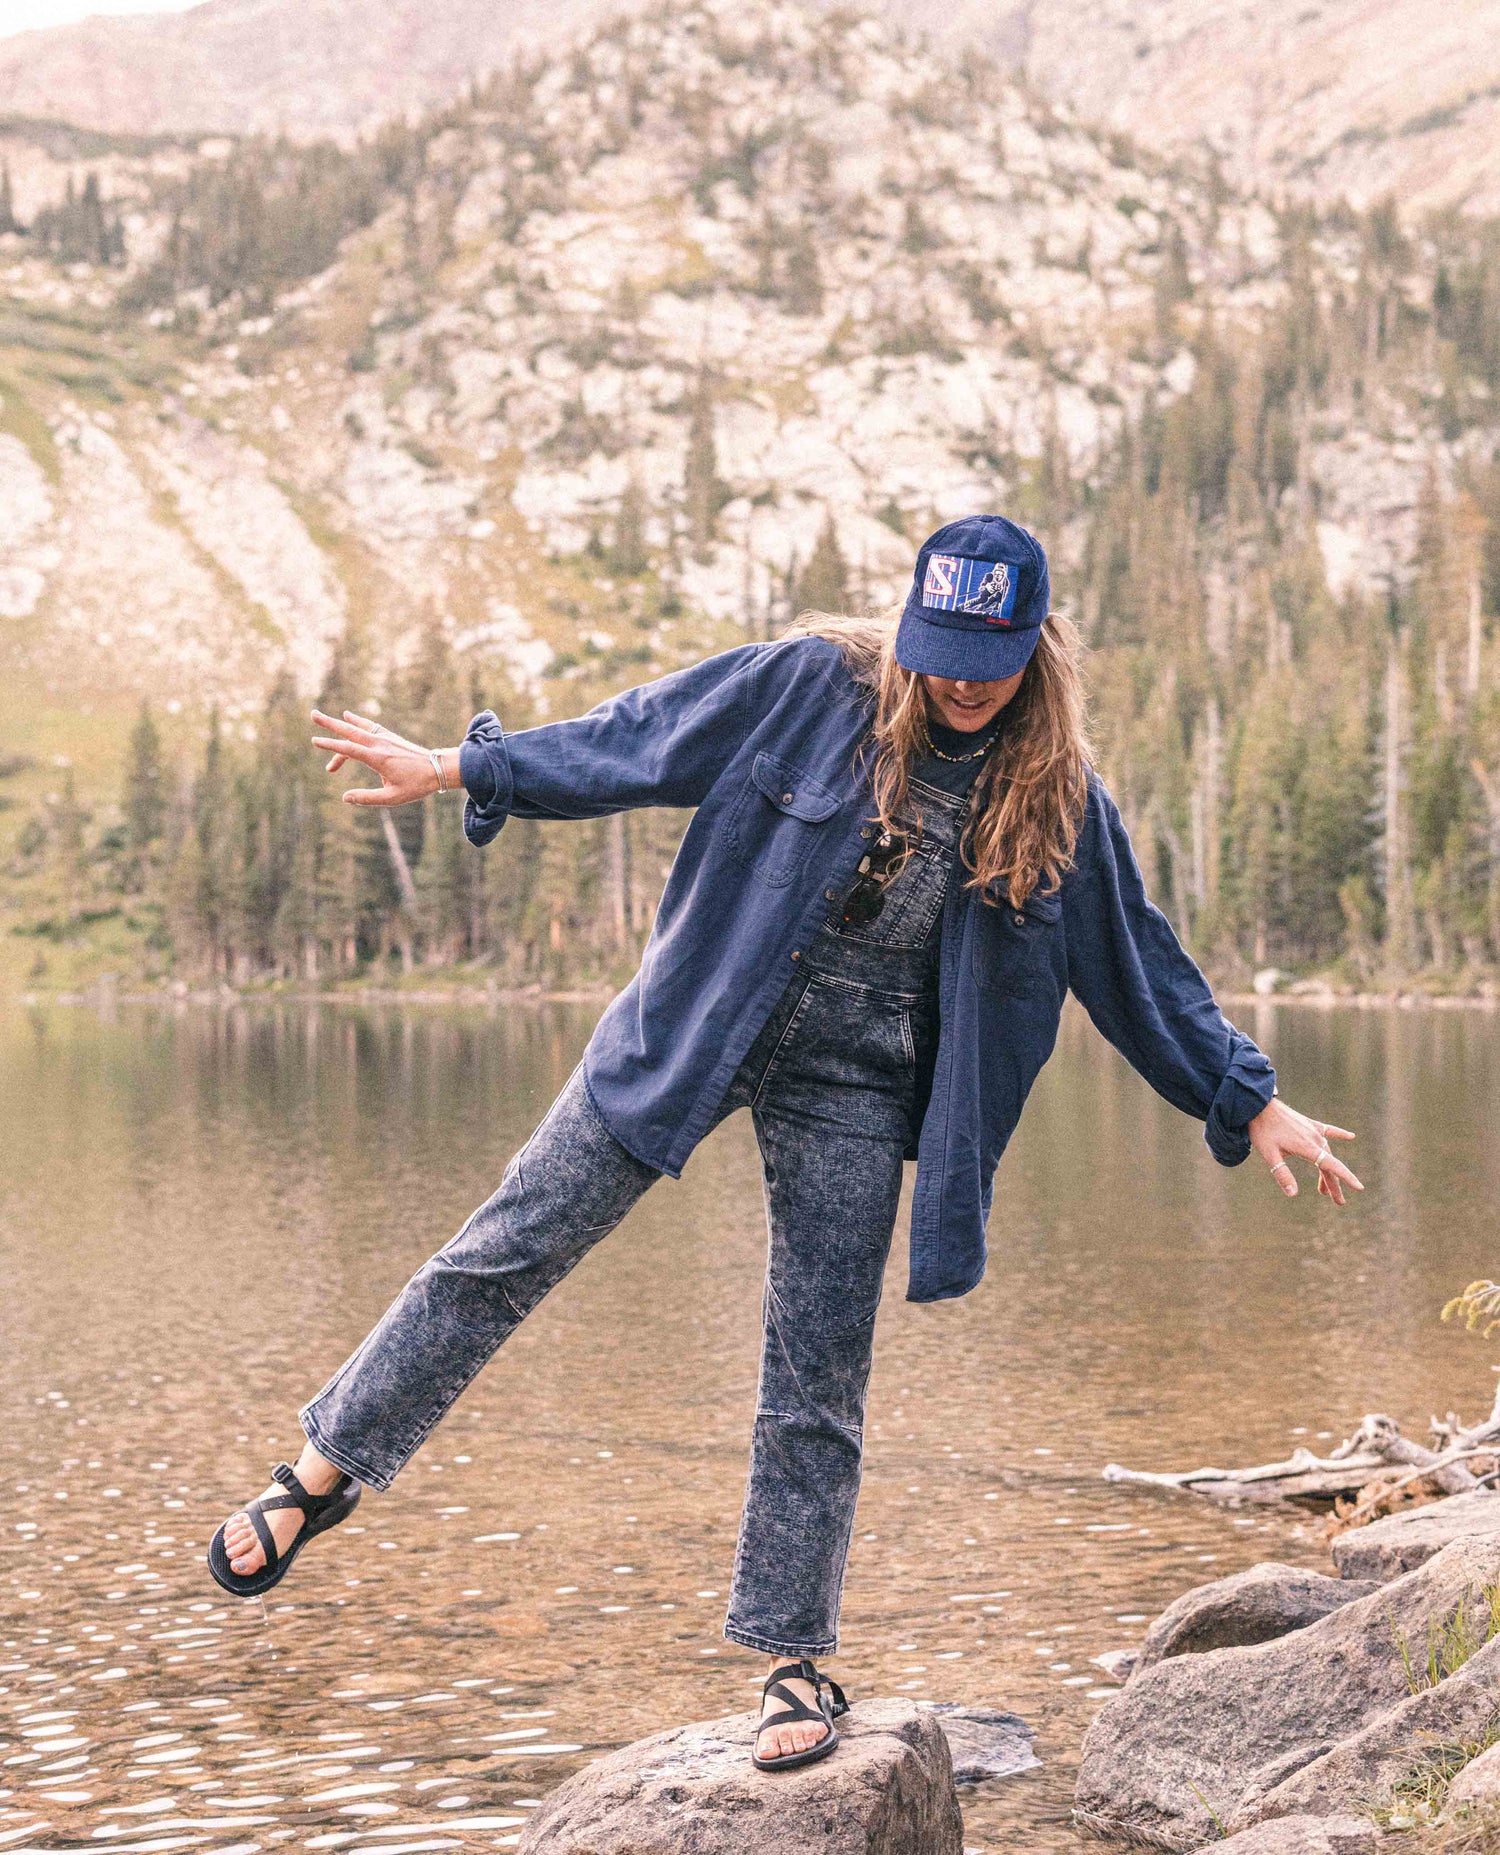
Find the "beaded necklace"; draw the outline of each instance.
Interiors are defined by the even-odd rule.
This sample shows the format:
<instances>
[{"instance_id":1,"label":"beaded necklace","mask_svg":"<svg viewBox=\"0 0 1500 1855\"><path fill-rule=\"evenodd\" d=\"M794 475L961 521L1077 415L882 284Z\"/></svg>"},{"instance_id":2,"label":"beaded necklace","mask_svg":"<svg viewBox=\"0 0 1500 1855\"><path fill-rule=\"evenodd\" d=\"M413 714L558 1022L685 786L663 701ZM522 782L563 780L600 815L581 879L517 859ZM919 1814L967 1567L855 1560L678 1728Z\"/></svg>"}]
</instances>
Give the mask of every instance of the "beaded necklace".
<instances>
[{"instance_id":1,"label":"beaded necklace","mask_svg":"<svg viewBox=\"0 0 1500 1855\"><path fill-rule=\"evenodd\" d=\"M988 751L999 732L998 718L991 726L988 734L978 747L965 754L949 754L938 748L931 738L930 729L928 733L928 748L932 755L940 760L950 764L963 764L978 758Z\"/></svg>"}]
</instances>

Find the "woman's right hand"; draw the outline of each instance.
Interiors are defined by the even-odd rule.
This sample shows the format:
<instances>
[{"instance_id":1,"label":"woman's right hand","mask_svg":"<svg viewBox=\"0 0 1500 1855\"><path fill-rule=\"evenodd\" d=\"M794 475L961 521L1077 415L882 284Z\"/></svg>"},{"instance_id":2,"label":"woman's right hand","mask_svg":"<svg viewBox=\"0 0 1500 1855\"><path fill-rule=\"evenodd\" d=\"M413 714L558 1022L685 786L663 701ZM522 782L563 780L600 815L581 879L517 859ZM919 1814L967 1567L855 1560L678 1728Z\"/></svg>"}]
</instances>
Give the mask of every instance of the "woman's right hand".
<instances>
[{"instance_id":1,"label":"woman's right hand","mask_svg":"<svg viewBox=\"0 0 1500 1855\"><path fill-rule=\"evenodd\" d=\"M342 794L344 802L354 805L397 806L425 798L441 789L432 750L401 736L372 719L347 711L340 720L315 709L312 718L329 733L313 737L313 746L332 753L326 771L336 772L350 759L367 766L381 778L380 787L353 787ZM443 761L445 782L449 789L459 789L458 748L436 750Z\"/></svg>"}]
</instances>

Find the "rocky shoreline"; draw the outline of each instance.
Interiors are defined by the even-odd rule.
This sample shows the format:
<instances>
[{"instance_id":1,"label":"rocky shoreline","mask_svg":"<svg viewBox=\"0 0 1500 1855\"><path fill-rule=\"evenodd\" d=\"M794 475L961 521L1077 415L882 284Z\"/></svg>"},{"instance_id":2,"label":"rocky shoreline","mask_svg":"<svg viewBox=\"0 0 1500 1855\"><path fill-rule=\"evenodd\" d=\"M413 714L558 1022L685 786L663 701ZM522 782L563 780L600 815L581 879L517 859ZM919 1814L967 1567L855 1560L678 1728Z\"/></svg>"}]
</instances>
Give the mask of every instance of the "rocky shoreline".
<instances>
[{"instance_id":1,"label":"rocky shoreline","mask_svg":"<svg viewBox=\"0 0 1500 1855\"><path fill-rule=\"evenodd\" d=\"M1085 1739L1075 1798L1078 1824L1104 1838L1173 1851L1192 1851L1218 1841L1242 1855L1322 1855L1330 1848L1374 1847L1382 1837L1422 1832L1402 1847L1500 1848L1500 1661L1500 1494L1480 1490L1412 1508L1337 1537L1332 1546L1336 1577L1269 1563L1186 1593L1152 1626L1118 1697L1102 1706Z\"/></svg>"},{"instance_id":2,"label":"rocky shoreline","mask_svg":"<svg viewBox=\"0 0 1500 1855\"><path fill-rule=\"evenodd\" d=\"M1331 1540L1331 1572L1268 1562L1185 1592L1150 1625L1139 1650L1100 1658L1121 1691L1095 1714L1084 1741L1073 1802L1076 1827L1106 1845L1152 1848L1183 1855L1214 1845L1236 1855L1500 1855L1500 1492L1473 1487L1340 1532ZM1030 1726L1001 1709L878 1697L858 1702L841 1722L836 1754L800 1772L772 1776L753 1770L748 1755L757 1719L751 1712L674 1728L604 1756L558 1788L526 1827L525 1855L775 1855L794 1847L814 1855L961 1855L964 1841L958 1787L1004 1780L1038 1765Z\"/></svg>"}]
</instances>

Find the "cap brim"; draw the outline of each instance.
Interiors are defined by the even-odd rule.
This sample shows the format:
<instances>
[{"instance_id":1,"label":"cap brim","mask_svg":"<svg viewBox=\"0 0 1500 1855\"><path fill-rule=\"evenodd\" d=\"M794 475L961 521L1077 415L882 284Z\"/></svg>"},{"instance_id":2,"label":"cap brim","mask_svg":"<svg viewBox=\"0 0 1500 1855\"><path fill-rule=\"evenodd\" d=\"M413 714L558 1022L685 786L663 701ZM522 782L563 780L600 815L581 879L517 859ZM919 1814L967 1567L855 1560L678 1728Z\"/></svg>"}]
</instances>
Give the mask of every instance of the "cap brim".
<instances>
[{"instance_id":1,"label":"cap brim","mask_svg":"<svg viewBox=\"0 0 1500 1855\"><path fill-rule=\"evenodd\" d=\"M1004 680L1024 669L1035 649L1040 627L1011 630L961 628L927 622L918 611L907 609L900 622L895 643L896 661L910 672L957 680L983 682Z\"/></svg>"}]
</instances>

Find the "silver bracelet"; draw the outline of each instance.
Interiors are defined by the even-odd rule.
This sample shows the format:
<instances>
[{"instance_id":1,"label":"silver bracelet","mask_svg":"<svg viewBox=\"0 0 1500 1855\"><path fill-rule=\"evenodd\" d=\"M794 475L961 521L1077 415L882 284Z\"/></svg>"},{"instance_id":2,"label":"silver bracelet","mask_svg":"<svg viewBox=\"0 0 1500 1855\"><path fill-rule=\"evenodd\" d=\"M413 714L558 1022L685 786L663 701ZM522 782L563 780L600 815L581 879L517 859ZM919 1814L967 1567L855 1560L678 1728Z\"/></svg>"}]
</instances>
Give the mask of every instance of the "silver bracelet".
<instances>
[{"instance_id":1,"label":"silver bracelet","mask_svg":"<svg viewBox=\"0 0 1500 1855\"><path fill-rule=\"evenodd\" d=\"M449 789L445 774L440 752L435 749L427 749L438 781L438 794L445 794Z\"/></svg>"}]
</instances>

